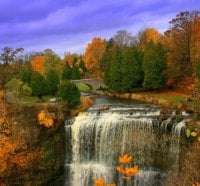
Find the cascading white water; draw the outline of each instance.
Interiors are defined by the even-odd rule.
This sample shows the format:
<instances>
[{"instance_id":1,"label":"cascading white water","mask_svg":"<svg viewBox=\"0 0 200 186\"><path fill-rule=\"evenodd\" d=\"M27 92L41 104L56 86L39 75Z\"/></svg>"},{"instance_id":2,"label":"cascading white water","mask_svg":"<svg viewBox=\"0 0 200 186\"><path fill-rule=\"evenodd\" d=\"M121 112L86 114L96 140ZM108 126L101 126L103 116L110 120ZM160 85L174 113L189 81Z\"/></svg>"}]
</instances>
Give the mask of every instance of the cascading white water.
<instances>
[{"instance_id":1,"label":"cascading white water","mask_svg":"<svg viewBox=\"0 0 200 186\"><path fill-rule=\"evenodd\" d=\"M126 153L128 153L134 157L134 162L139 165L141 171L132 179L127 182L128 185L133 186L155 186L159 185L162 178L162 172L158 166L155 163L158 154L161 155L160 151L161 139L160 128L166 125L158 122L158 118L160 114L159 109L139 108L118 108L112 107L108 110L101 111L95 108L87 112L81 113L75 118L74 122L71 126L67 125L66 130L71 130L72 159L70 163L68 163L69 169L69 177L70 181L66 182L65 186L93 186L93 179L98 179L104 177L108 183L116 182L118 186L123 186L124 184L123 179L118 174L115 169L118 157ZM171 135L180 134L181 128L185 126L182 124L176 124L172 131ZM169 120L164 122L169 124ZM168 155L162 154L163 157Z\"/></svg>"}]
</instances>

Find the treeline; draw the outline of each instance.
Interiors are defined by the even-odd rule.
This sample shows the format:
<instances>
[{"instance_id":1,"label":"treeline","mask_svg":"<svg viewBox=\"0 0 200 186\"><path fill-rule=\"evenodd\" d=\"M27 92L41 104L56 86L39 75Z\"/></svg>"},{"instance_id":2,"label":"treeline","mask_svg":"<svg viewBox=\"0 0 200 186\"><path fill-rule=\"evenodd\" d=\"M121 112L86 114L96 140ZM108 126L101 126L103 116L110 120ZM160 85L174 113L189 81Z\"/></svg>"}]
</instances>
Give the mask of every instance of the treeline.
<instances>
[{"instance_id":1,"label":"treeline","mask_svg":"<svg viewBox=\"0 0 200 186\"><path fill-rule=\"evenodd\" d=\"M200 11L193 11L191 12L180 12L175 18L170 21L169 29L163 34L159 33L155 28L148 28L140 32L135 36L133 36L129 33L125 31L119 31L110 40L104 40L100 38L94 38L88 46L87 46L84 58L86 63L86 66L91 73L89 76L103 78L110 89L117 91L128 91L135 87L144 87L150 89L158 89L163 87L176 88L190 92L198 89L199 85L200 71Z\"/></svg>"},{"instance_id":2,"label":"treeline","mask_svg":"<svg viewBox=\"0 0 200 186\"><path fill-rule=\"evenodd\" d=\"M105 69L104 80L106 84L111 89L118 92L129 91L136 87L142 87L150 89L158 89L164 87L166 80L166 72L165 74L166 66L166 56L163 45L160 43L157 44L151 41L147 44L144 52L139 50L136 46L132 46L128 47L129 46L120 47L119 45L115 45L113 41L113 46L108 46L102 58L102 63L104 63Z\"/></svg>"},{"instance_id":3,"label":"treeline","mask_svg":"<svg viewBox=\"0 0 200 186\"><path fill-rule=\"evenodd\" d=\"M24 51L20 48L14 49L6 47L2 50L1 57L0 73L1 79L0 85L5 88L11 90L15 95L19 97L24 96L36 96L41 99L44 95L48 95L59 96L64 99L68 101L68 105L72 107L78 105L80 102L80 93L77 87L72 83L67 80L80 79L83 75L86 69L84 62L81 55L77 55L67 54L63 60L54 52L50 49L47 49L43 52L32 53L28 55L19 55Z\"/></svg>"},{"instance_id":4,"label":"treeline","mask_svg":"<svg viewBox=\"0 0 200 186\"><path fill-rule=\"evenodd\" d=\"M11 48L5 47L0 54L0 72L1 86L5 86L10 81L14 78L20 79L22 82L27 84L32 90L32 95L47 94L56 94L61 81L74 79L87 78L97 78L104 79L105 83L110 89L118 92L129 91L137 87L143 87L149 89L159 89L164 87L173 88L178 88L182 90L191 92L199 89L200 69L200 11L193 11L191 12L181 12L175 18L170 21L169 29L163 34L159 33L156 29L152 28L144 29L134 36L124 30L118 32L111 38L107 40L96 37L87 45L83 55L67 53L63 59L50 49L46 49L45 51L22 55L23 49L19 48L15 50Z\"/></svg>"}]
</instances>

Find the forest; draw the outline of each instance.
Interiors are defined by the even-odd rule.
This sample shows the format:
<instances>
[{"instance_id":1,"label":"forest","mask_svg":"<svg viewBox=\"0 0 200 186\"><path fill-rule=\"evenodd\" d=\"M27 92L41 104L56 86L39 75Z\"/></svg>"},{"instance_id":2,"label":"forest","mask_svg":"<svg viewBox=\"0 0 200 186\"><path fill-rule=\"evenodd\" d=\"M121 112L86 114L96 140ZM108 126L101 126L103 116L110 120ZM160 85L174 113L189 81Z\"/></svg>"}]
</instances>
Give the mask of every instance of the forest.
<instances>
[{"instance_id":1,"label":"forest","mask_svg":"<svg viewBox=\"0 0 200 186\"><path fill-rule=\"evenodd\" d=\"M86 78L94 78L103 79L110 90L117 92L125 92L134 90L136 88L143 88L149 90L156 90L164 88L180 90L186 93L199 92L200 66L200 11L187 12L181 12L169 22L169 29L164 33L160 33L154 28L147 28L140 31L134 36L125 30L120 30L112 37L108 39L97 37L93 38L90 43L86 46L84 54L79 54L67 52L63 59L51 49L46 49L42 52L34 52L26 54L23 53L24 49L20 48L15 49L7 47L3 48L0 54L0 72L1 86L10 88L19 84L23 89L21 93L40 97L44 95L55 95L58 90L60 82L67 80Z\"/></svg>"}]
</instances>

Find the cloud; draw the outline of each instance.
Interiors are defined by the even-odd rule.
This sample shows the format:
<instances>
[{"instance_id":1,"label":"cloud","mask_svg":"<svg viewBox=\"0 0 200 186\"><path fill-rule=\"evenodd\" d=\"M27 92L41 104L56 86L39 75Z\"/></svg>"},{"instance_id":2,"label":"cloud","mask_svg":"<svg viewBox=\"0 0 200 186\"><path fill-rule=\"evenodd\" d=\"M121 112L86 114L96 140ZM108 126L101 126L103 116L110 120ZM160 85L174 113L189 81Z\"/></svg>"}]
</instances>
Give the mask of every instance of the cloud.
<instances>
[{"instance_id":1,"label":"cloud","mask_svg":"<svg viewBox=\"0 0 200 186\"><path fill-rule=\"evenodd\" d=\"M151 26L156 28L162 32L168 28L168 23L176 14L182 10L195 10L196 7L200 7L200 0L168 0L164 1L160 0L147 0L143 1L139 0L87 0L75 0L71 1L63 0L33 0L29 1L25 0L0 0L0 49L5 46L18 47L23 47L29 51L32 50L41 50L45 48L51 48L60 54L67 50L72 50L78 52L82 52L84 49L84 44L88 43L95 35L107 38L113 35L118 29L126 29L130 32L137 33L139 29Z\"/></svg>"}]
</instances>

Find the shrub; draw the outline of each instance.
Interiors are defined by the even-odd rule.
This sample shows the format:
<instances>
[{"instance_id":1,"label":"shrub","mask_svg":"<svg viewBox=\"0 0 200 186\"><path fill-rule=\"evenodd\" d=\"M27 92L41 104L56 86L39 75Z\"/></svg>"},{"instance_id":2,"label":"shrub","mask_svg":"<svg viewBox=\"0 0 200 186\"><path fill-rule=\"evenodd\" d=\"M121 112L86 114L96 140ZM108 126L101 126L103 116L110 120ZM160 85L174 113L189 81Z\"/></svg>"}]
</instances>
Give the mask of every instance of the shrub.
<instances>
[{"instance_id":1,"label":"shrub","mask_svg":"<svg viewBox=\"0 0 200 186\"><path fill-rule=\"evenodd\" d=\"M64 81L60 84L59 89L58 95L62 98L62 100L68 101L67 102L69 107L74 107L79 105L80 103L80 92L76 85L73 83L69 81Z\"/></svg>"}]
</instances>

